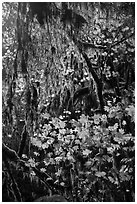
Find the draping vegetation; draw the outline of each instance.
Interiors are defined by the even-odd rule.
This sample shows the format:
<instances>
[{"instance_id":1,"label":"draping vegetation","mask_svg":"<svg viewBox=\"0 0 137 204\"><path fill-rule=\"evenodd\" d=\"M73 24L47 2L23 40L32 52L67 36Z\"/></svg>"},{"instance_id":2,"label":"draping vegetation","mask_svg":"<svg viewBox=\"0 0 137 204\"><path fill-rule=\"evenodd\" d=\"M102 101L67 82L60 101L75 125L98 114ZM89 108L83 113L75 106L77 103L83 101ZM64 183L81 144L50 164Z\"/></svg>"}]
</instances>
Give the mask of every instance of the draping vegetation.
<instances>
[{"instance_id":1,"label":"draping vegetation","mask_svg":"<svg viewBox=\"0 0 137 204\"><path fill-rule=\"evenodd\" d=\"M131 2L38 2L3 2L2 7L2 111L2 128L3 136L2 153L3 157L2 174L2 191L3 201L22 202L34 201L40 197L57 194L61 195L69 202L133 202L135 195L135 75L135 4Z\"/></svg>"}]
</instances>

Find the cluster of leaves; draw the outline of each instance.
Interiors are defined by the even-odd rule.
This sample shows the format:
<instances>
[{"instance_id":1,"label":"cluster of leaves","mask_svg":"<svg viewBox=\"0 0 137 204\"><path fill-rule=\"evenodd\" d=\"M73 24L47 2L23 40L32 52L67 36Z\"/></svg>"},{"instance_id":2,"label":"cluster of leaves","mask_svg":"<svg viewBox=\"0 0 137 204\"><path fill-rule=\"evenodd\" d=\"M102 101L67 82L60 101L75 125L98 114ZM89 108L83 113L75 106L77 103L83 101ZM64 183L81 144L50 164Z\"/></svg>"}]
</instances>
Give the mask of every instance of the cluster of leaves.
<instances>
[{"instance_id":1,"label":"cluster of leaves","mask_svg":"<svg viewBox=\"0 0 137 204\"><path fill-rule=\"evenodd\" d=\"M49 114L42 114L40 129L35 133L35 137L31 139L32 145L36 150L33 154L33 156L30 161L33 165L38 167L42 172L48 172L55 182L63 186L70 201L132 201L134 200L134 164L135 166L134 155L135 151L134 146L134 135L132 134L134 132L134 106L131 105L125 109L124 104L119 104L115 106L105 106L106 113L102 115L93 113L90 117L83 114L76 120L70 118L70 113L66 112L58 118L51 118ZM128 126L132 125L133 129L132 133L130 132Z\"/></svg>"},{"instance_id":2,"label":"cluster of leaves","mask_svg":"<svg viewBox=\"0 0 137 204\"><path fill-rule=\"evenodd\" d=\"M31 140L31 151L29 159L24 153L21 157L27 161L25 169L18 166L18 171L14 166L13 171L16 176L19 187L24 200L29 201L46 194L48 194L48 190L39 178L33 168L37 168L42 173L48 174L52 180L48 179L49 185L53 184L56 185L57 191L65 196L70 201L79 201L83 202L90 201L94 202L103 201L134 201L135 169L135 153L134 138L135 108L133 104L131 104L125 108L125 104L120 103L115 105L110 104L105 107L105 113L103 114L93 112L90 116L82 114L78 111L76 113L78 119L71 119L71 112L66 111L58 118L52 118L49 113L42 114L39 120L39 127L35 132L34 136ZM8 174L3 176L5 177L3 188L4 189L4 185L9 185L10 179ZM10 199L13 200L12 189L8 188L8 194ZM31 188L31 192L26 190L27 187Z\"/></svg>"}]
</instances>

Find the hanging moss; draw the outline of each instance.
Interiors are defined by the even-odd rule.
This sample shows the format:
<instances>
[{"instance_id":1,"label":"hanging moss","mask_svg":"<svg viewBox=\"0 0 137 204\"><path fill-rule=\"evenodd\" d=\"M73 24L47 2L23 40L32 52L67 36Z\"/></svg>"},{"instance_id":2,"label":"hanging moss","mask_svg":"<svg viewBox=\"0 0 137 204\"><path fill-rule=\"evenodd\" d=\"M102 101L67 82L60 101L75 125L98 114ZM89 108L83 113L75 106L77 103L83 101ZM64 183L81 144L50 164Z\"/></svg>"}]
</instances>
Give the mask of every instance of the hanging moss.
<instances>
[{"instance_id":1,"label":"hanging moss","mask_svg":"<svg viewBox=\"0 0 137 204\"><path fill-rule=\"evenodd\" d=\"M30 7L30 8L32 12L32 14L33 18L36 14L37 18L37 19L40 25L43 26L44 24L44 18L47 22L48 18L52 18L54 16L59 15L59 12L55 6L56 5L52 2L53 3L47 2L31 2L29 3Z\"/></svg>"}]
</instances>

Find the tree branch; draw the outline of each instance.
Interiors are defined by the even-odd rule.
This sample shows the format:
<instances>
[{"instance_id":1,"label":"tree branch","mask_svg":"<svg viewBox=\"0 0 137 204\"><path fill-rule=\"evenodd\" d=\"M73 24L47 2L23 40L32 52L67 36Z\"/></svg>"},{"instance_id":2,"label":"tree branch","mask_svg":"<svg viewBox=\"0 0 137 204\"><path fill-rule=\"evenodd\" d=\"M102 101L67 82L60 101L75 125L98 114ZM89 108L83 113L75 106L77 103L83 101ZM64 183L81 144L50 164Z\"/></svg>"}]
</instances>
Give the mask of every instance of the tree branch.
<instances>
[{"instance_id":1,"label":"tree branch","mask_svg":"<svg viewBox=\"0 0 137 204\"><path fill-rule=\"evenodd\" d=\"M93 43L89 43L79 40L77 40L77 44L78 42L82 48L86 49L91 48L100 49L104 50L109 49L116 46L117 45L118 45L123 42L125 41L134 35L135 33L134 32L132 33L127 37L122 38L121 40L116 42L109 47L110 46L103 45L105 46L101 45L98 45ZM76 39L72 39L75 41L76 43Z\"/></svg>"},{"instance_id":2,"label":"tree branch","mask_svg":"<svg viewBox=\"0 0 137 204\"><path fill-rule=\"evenodd\" d=\"M18 153L18 155L21 159L25 146L26 146L27 136L28 138L28 133L26 129L26 125L24 125L24 127L22 133L20 145Z\"/></svg>"},{"instance_id":3,"label":"tree branch","mask_svg":"<svg viewBox=\"0 0 137 204\"><path fill-rule=\"evenodd\" d=\"M97 86L98 97L100 102L100 106L102 113L104 110L104 102L102 92L102 87L103 87L101 79L100 79L94 70L91 63L89 58L88 58L87 54L82 52L82 54L86 62L89 69L89 71L92 75L94 79Z\"/></svg>"},{"instance_id":4,"label":"tree branch","mask_svg":"<svg viewBox=\"0 0 137 204\"><path fill-rule=\"evenodd\" d=\"M81 41L81 40L76 41L81 44L81 46L85 49L91 48L100 49L106 49L107 47L108 46L98 45L93 43L89 43Z\"/></svg>"},{"instance_id":5,"label":"tree branch","mask_svg":"<svg viewBox=\"0 0 137 204\"><path fill-rule=\"evenodd\" d=\"M100 103L100 108L103 113L104 109L104 102L102 92L103 84L102 86L102 81L98 76L94 70L92 64L90 60L85 52L83 52L83 48L79 42L75 37L74 34L72 38L72 39L78 48L80 52L85 60L89 69L90 74L91 73L96 84L98 95L98 96Z\"/></svg>"},{"instance_id":6,"label":"tree branch","mask_svg":"<svg viewBox=\"0 0 137 204\"><path fill-rule=\"evenodd\" d=\"M134 32L132 33L127 37L125 37L119 41L118 41L111 45L111 48L115 46L120 44L121 43L125 41L134 35L136 34Z\"/></svg>"},{"instance_id":7,"label":"tree branch","mask_svg":"<svg viewBox=\"0 0 137 204\"><path fill-rule=\"evenodd\" d=\"M3 160L4 162L9 160L10 161L18 162L22 167L26 167L30 168L28 169L32 168L34 172L35 172L37 177L51 190L52 190L53 193L56 193L58 189L60 189L63 187L59 185L57 185L55 184L53 179L45 172L42 172L35 167L28 167L28 166L27 164L26 166L26 162L19 158L19 157L16 152L12 149L8 147L3 143L2 144L2 148Z\"/></svg>"},{"instance_id":8,"label":"tree branch","mask_svg":"<svg viewBox=\"0 0 137 204\"><path fill-rule=\"evenodd\" d=\"M20 160L20 159L15 151L7 146L3 143L2 144L2 156L4 161L5 159L8 160L16 162Z\"/></svg>"}]
</instances>

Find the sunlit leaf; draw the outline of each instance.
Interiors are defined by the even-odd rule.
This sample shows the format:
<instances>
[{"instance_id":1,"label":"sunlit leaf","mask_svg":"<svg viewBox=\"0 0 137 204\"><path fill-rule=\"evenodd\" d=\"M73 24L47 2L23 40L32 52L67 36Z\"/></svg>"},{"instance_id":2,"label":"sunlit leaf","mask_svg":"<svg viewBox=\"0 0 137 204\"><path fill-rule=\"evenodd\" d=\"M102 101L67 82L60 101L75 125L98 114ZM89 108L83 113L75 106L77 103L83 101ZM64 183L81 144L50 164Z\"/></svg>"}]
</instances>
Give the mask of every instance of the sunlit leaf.
<instances>
[{"instance_id":1,"label":"sunlit leaf","mask_svg":"<svg viewBox=\"0 0 137 204\"><path fill-rule=\"evenodd\" d=\"M97 172L96 171L95 176L100 177L105 177L106 176L106 172Z\"/></svg>"},{"instance_id":2,"label":"sunlit leaf","mask_svg":"<svg viewBox=\"0 0 137 204\"><path fill-rule=\"evenodd\" d=\"M88 155L92 152L90 150L86 149L84 150L83 151L83 155L89 156Z\"/></svg>"},{"instance_id":3,"label":"sunlit leaf","mask_svg":"<svg viewBox=\"0 0 137 204\"><path fill-rule=\"evenodd\" d=\"M46 149L50 146L49 145L48 143L44 143L43 145L42 143L42 148L45 149Z\"/></svg>"}]
</instances>

